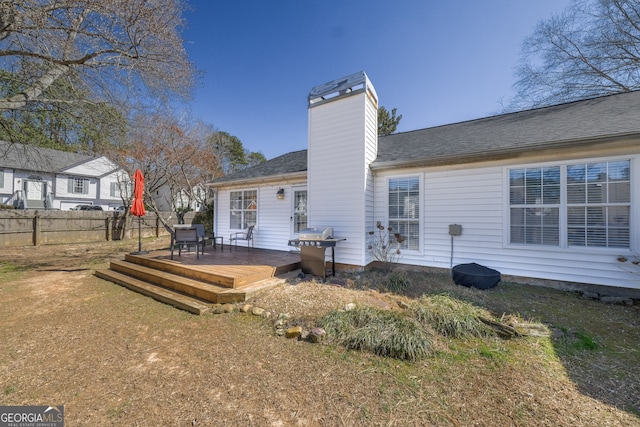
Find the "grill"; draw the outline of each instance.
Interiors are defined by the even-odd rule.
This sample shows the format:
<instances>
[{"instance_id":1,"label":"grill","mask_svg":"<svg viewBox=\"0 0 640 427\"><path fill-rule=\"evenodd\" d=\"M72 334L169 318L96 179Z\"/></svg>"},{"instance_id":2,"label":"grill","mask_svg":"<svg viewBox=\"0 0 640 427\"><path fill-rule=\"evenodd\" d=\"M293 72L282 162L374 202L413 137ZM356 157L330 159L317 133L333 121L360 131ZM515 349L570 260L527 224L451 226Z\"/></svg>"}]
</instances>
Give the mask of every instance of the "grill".
<instances>
[{"instance_id":1,"label":"grill","mask_svg":"<svg viewBox=\"0 0 640 427\"><path fill-rule=\"evenodd\" d=\"M301 268L303 273L326 278L327 274L326 263L326 249L331 248L332 275L335 276L335 247L336 243L346 239L336 239L333 237L334 231L333 227L310 227L299 232L300 239L289 240L288 245L300 248L301 254Z\"/></svg>"}]
</instances>

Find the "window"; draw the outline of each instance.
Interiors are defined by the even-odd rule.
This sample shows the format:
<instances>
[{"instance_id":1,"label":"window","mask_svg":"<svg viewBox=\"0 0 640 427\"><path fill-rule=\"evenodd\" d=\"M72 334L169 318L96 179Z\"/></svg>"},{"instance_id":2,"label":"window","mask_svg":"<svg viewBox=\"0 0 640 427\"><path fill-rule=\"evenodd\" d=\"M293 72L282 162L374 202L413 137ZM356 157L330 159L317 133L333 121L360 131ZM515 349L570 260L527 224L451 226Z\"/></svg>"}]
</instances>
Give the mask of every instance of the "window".
<instances>
[{"instance_id":1,"label":"window","mask_svg":"<svg viewBox=\"0 0 640 427\"><path fill-rule=\"evenodd\" d=\"M560 166L555 167L515 169L510 171L509 175L510 197L510 209L511 243L543 245L559 245L560 172Z\"/></svg>"},{"instance_id":2,"label":"window","mask_svg":"<svg viewBox=\"0 0 640 427\"><path fill-rule=\"evenodd\" d=\"M630 160L600 162L533 168L511 169L509 175L510 242L516 244L565 246L574 247L605 247L628 248L630 244Z\"/></svg>"},{"instance_id":3,"label":"window","mask_svg":"<svg viewBox=\"0 0 640 427\"><path fill-rule=\"evenodd\" d=\"M568 246L629 248L630 230L630 161L618 161L572 165L567 167L567 208Z\"/></svg>"},{"instance_id":4,"label":"window","mask_svg":"<svg viewBox=\"0 0 640 427\"><path fill-rule=\"evenodd\" d=\"M127 199L133 194L133 186L132 182L123 182L117 181L119 182L110 182L110 197L121 197Z\"/></svg>"},{"instance_id":5,"label":"window","mask_svg":"<svg viewBox=\"0 0 640 427\"><path fill-rule=\"evenodd\" d=\"M306 228L307 228L307 190L295 190L293 198L294 200L294 233L298 233Z\"/></svg>"},{"instance_id":6,"label":"window","mask_svg":"<svg viewBox=\"0 0 640 427\"><path fill-rule=\"evenodd\" d=\"M245 191L232 191L230 194L230 229L245 229L252 225L257 225L257 190L247 190Z\"/></svg>"},{"instance_id":7,"label":"window","mask_svg":"<svg viewBox=\"0 0 640 427\"><path fill-rule=\"evenodd\" d=\"M419 250L420 238L420 185L418 177L406 177L389 179L388 184L388 207L389 225L393 230L394 233L399 233L404 239L400 249Z\"/></svg>"},{"instance_id":8,"label":"window","mask_svg":"<svg viewBox=\"0 0 640 427\"><path fill-rule=\"evenodd\" d=\"M89 180L85 178L69 177L68 182L68 193L73 194L89 194Z\"/></svg>"}]
</instances>

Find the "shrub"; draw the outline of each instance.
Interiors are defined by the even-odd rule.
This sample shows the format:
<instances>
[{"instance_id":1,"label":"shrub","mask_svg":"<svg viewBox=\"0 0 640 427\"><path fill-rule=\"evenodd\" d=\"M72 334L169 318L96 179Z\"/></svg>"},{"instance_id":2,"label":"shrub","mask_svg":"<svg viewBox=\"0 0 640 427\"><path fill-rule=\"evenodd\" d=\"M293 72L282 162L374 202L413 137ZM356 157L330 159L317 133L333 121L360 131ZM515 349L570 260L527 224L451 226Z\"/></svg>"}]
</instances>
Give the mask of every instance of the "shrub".
<instances>
[{"instance_id":1,"label":"shrub","mask_svg":"<svg viewBox=\"0 0 640 427\"><path fill-rule=\"evenodd\" d=\"M391 292L398 294L402 293L408 289L410 285L410 280L406 275L397 273L392 273L385 278L384 282L385 288Z\"/></svg>"},{"instance_id":2,"label":"shrub","mask_svg":"<svg viewBox=\"0 0 640 427\"><path fill-rule=\"evenodd\" d=\"M334 341L350 349L366 351L382 356L413 361L425 357L429 352L431 344L431 338L425 329L418 323L400 313L367 307L358 307L349 311L334 311L326 315L322 320L322 324L330 340Z\"/></svg>"},{"instance_id":3,"label":"shrub","mask_svg":"<svg viewBox=\"0 0 640 427\"><path fill-rule=\"evenodd\" d=\"M491 317L488 313L481 309L470 304L450 297L446 295L429 296L424 296L415 304L413 305L412 310L415 314L416 319L423 324L432 326L439 333L450 338L480 337L489 336L494 334L494 330L479 320L479 317Z\"/></svg>"},{"instance_id":4,"label":"shrub","mask_svg":"<svg viewBox=\"0 0 640 427\"><path fill-rule=\"evenodd\" d=\"M385 271L390 271L393 264L397 262L401 255L400 247L404 240L404 238L398 233L393 233L393 228L389 226L386 229L379 220L376 225L376 230L370 231L367 233L374 238L368 246L368 248L373 258L381 263Z\"/></svg>"}]
</instances>

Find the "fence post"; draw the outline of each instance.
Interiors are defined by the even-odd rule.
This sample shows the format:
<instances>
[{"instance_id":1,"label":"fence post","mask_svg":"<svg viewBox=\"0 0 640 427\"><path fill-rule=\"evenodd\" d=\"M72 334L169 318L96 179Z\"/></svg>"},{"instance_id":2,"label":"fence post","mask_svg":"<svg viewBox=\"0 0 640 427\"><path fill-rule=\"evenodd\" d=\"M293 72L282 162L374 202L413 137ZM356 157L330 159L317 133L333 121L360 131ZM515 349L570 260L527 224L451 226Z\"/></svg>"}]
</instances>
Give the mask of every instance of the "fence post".
<instances>
[{"instance_id":1,"label":"fence post","mask_svg":"<svg viewBox=\"0 0 640 427\"><path fill-rule=\"evenodd\" d=\"M36 210L36 212L33 219L33 245L35 246L39 246L41 241L41 226L40 217Z\"/></svg>"},{"instance_id":2,"label":"fence post","mask_svg":"<svg viewBox=\"0 0 640 427\"><path fill-rule=\"evenodd\" d=\"M106 241L111 241L112 239L113 227L113 223L115 220L115 218L109 216L105 219L106 223Z\"/></svg>"}]
</instances>

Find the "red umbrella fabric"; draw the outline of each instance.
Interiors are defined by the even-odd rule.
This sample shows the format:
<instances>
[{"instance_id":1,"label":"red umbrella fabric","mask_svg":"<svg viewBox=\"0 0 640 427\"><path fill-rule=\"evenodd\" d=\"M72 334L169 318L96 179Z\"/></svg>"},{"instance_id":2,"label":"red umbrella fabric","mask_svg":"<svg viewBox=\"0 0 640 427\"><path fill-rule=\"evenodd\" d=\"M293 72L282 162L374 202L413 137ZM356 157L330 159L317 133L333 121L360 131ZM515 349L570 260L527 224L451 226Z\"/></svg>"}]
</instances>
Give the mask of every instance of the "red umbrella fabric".
<instances>
[{"instance_id":1,"label":"red umbrella fabric","mask_svg":"<svg viewBox=\"0 0 640 427\"><path fill-rule=\"evenodd\" d=\"M130 212L134 215L139 217L144 216L146 212L143 201L144 185L144 177L140 169L137 169L133 176L134 182L134 199L131 208Z\"/></svg>"}]
</instances>

